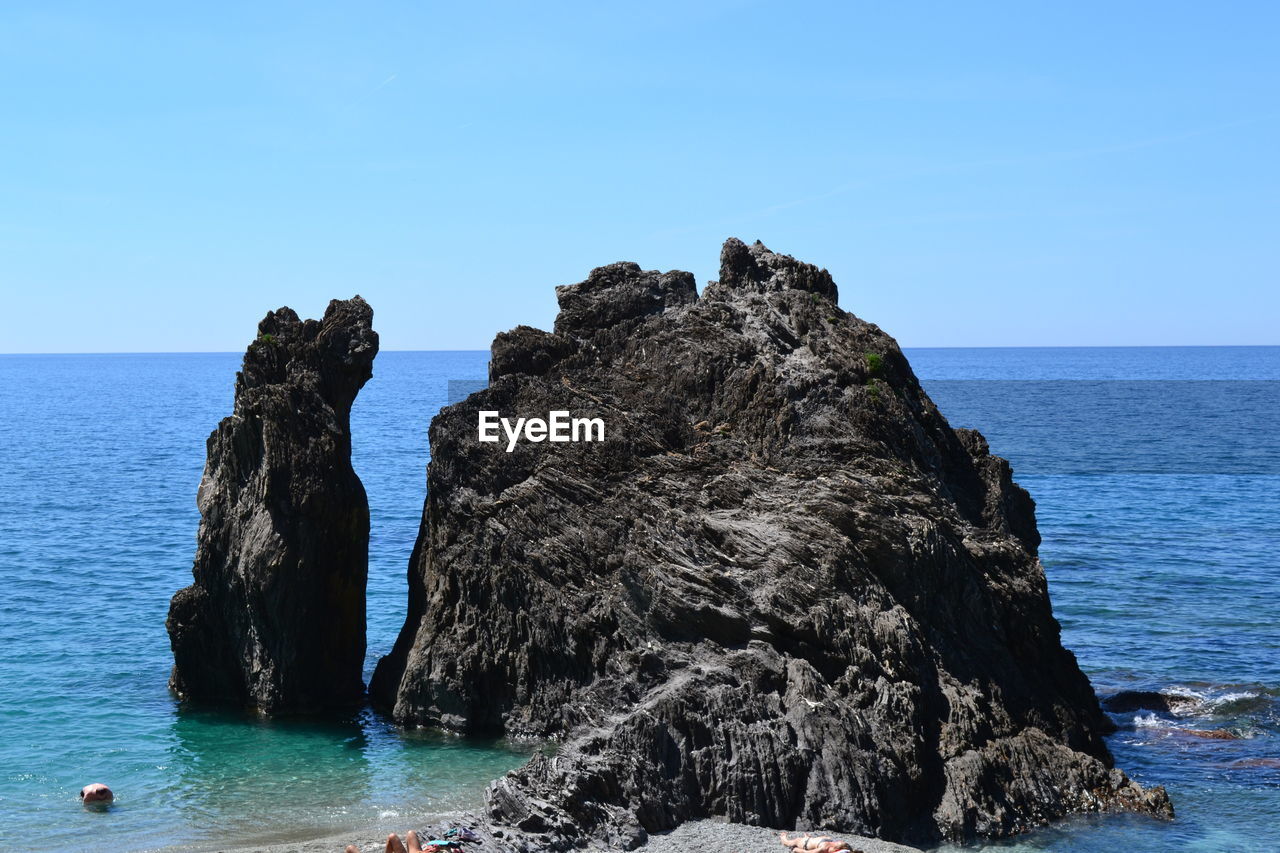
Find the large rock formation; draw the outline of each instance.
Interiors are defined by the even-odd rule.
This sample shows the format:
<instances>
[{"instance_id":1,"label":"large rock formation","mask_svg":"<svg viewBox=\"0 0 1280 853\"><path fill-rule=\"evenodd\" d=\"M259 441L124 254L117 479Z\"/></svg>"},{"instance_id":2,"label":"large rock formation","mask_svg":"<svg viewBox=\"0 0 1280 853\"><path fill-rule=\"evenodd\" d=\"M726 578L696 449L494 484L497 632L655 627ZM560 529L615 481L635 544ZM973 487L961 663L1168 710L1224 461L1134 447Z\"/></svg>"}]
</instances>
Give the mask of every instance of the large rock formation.
<instances>
[{"instance_id":1,"label":"large rock formation","mask_svg":"<svg viewBox=\"0 0 1280 853\"><path fill-rule=\"evenodd\" d=\"M175 660L170 686L181 695L194 699L255 708L270 713L315 711L359 702L363 694L369 513L366 493L351 464L350 410L360 388L370 377L378 345L370 306L359 297L330 303L322 321L302 320L288 307L268 314L248 348L235 387L234 414L223 420L207 440L208 456L197 499L201 515L192 584L174 595L167 622Z\"/></svg>"},{"instance_id":2,"label":"large rock formation","mask_svg":"<svg viewBox=\"0 0 1280 853\"><path fill-rule=\"evenodd\" d=\"M1145 791L1114 767L1101 735L1112 729L1051 614L1032 500L975 431L952 429L927 396L892 337L836 306L837 288L827 271L730 239L722 251L720 279L698 296L690 274L646 272L627 262L595 269L585 282L557 289L561 309L552 334L523 326L494 340L490 388L442 411L432 424L428 498L410 570L411 599L405 629L374 677L373 697L402 721L464 731L562 737L556 757L540 757L491 786L487 806L494 821L517 827L519 845L562 850L589 837L629 849L650 833L705 815L782 828L821 826L894 840L1005 836L1072 812L1121 809L1170 814L1163 788ZM604 443L480 443L476 423L481 409L512 418L565 410L606 423Z\"/></svg>"}]
</instances>

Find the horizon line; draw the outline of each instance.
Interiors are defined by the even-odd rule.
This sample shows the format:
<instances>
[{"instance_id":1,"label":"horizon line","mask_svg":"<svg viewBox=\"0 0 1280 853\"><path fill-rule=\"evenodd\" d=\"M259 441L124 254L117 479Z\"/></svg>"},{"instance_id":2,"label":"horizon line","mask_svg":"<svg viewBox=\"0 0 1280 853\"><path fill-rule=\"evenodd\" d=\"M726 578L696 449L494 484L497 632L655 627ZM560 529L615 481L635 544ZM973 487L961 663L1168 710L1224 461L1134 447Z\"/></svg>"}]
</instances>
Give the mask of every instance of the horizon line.
<instances>
[{"instance_id":1,"label":"horizon line","mask_svg":"<svg viewBox=\"0 0 1280 853\"><path fill-rule=\"evenodd\" d=\"M1062 350L1085 349L1232 349L1255 348L1280 348L1280 343L1268 344L1100 344L1006 345L899 345L900 350ZM243 350L193 350L189 351L159 350L155 351L48 351L0 352L0 357L19 356L85 356L170 355L243 355ZM380 349L378 353L473 353L490 352L489 348L467 349Z\"/></svg>"}]
</instances>

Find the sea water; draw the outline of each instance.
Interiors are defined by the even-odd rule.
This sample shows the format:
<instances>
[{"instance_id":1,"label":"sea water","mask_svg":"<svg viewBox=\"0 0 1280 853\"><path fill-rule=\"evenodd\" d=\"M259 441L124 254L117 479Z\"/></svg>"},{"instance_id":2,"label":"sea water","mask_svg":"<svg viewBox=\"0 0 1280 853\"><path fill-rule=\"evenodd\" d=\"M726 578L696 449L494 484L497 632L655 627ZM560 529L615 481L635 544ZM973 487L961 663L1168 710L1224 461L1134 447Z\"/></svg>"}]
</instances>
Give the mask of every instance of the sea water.
<instances>
[{"instance_id":1,"label":"sea water","mask_svg":"<svg viewBox=\"0 0 1280 853\"><path fill-rule=\"evenodd\" d=\"M137 850L176 844L200 848L313 837L372 824L403 831L403 817L476 807L487 781L524 761L535 744L472 741L397 728L370 711L330 722L278 721L181 707L165 687L171 660L163 622L171 593L188 583L198 516L193 505L209 432L231 409L236 354L189 355L0 356L0 849ZM1151 689L1186 697L1178 715L1138 711L1113 715L1120 729L1108 740L1119 764L1145 783L1167 785L1180 816L1171 823L1126 816L1072 820L1011 843L1007 849L1079 851L1263 851L1280 847L1280 620L1280 348L910 350L914 368L953 425L980 427L1037 500L1044 560L1064 637L1103 696L1122 689ZM403 620L407 561L421 517L429 419L448 399L450 380L482 380L487 353L382 353L353 411L354 463L370 495L369 668L390 646ZM107 813L84 812L75 793L88 781L105 781L117 791L117 806ZM1190 732L1228 730L1234 739L1209 739Z\"/></svg>"},{"instance_id":2,"label":"sea water","mask_svg":"<svg viewBox=\"0 0 1280 853\"><path fill-rule=\"evenodd\" d=\"M1102 697L1124 690L1150 690L1184 698L1177 714L1131 711L1111 715L1119 730L1108 741L1118 765L1144 784L1165 784L1178 814L1172 823L1134 816L1078 818L1000 845L974 845L1000 851L1262 853L1280 850L1280 347L919 350L908 353L926 389L953 425L980 427L994 451L1012 460L1016 480L1034 496L1054 611L1063 628L1063 637ZM1229 733L1231 740L1206 737L1201 732Z\"/></svg>"},{"instance_id":3,"label":"sea water","mask_svg":"<svg viewBox=\"0 0 1280 853\"><path fill-rule=\"evenodd\" d=\"M188 583L199 517L194 502L210 430L231 411L238 354L0 356L0 850L60 849L120 852L173 845L212 850L252 842L308 839L374 824L403 833L409 817L478 807L486 782L525 762L533 744L473 741L399 729L369 710L338 721L265 720L245 714L183 709L166 688L172 661L164 622L171 594ZM372 514L366 674L391 645L404 619L408 561L423 507L429 419L445 404L449 380L485 377L487 353L382 353L353 411L354 463L368 491ZM92 780L108 783L118 798L110 813L87 812L78 805L77 791Z\"/></svg>"}]
</instances>

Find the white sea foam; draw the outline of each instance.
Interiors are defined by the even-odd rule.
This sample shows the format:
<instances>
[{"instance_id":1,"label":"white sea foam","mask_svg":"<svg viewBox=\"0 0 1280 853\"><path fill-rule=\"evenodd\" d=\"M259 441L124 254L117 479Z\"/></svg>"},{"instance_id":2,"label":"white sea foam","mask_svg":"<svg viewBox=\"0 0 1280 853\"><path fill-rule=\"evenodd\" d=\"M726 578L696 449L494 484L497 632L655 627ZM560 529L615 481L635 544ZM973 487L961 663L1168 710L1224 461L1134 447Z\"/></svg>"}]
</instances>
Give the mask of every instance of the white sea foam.
<instances>
[{"instance_id":1,"label":"white sea foam","mask_svg":"<svg viewBox=\"0 0 1280 853\"><path fill-rule=\"evenodd\" d=\"M1181 685L1173 685L1160 692L1171 701L1171 713L1181 718L1214 712L1230 703L1260 698L1262 694L1253 690L1229 690L1195 689Z\"/></svg>"}]
</instances>

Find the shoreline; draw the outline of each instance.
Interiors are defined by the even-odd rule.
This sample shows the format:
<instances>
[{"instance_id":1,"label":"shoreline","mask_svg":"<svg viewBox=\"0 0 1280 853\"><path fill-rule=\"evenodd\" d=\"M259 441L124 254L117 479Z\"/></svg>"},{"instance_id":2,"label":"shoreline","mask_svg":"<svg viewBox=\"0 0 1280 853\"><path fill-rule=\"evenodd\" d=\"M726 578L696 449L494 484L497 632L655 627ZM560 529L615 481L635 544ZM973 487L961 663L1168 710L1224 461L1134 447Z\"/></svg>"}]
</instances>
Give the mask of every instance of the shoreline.
<instances>
[{"instance_id":1,"label":"shoreline","mask_svg":"<svg viewBox=\"0 0 1280 853\"><path fill-rule=\"evenodd\" d=\"M653 834L636 851L716 851L720 853L785 853L778 839L779 830L707 819L686 822L669 832ZM156 848L148 853L176 853L180 850L225 853L341 853L346 845L355 844L364 853L382 853L388 833L394 831L402 836L410 829L422 830L438 825L439 817L410 820L397 817L398 824L381 830L369 827L344 834L332 834L308 840L272 842L230 847L213 845L194 848L190 846ZM832 838L848 841L855 851L863 853L923 853L920 848L848 834L822 832ZM497 849L493 839L486 837L484 842L464 846L464 852L488 853ZM601 851L621 849L593 845L584 849Z\"/></svg>"}]
</instances>

